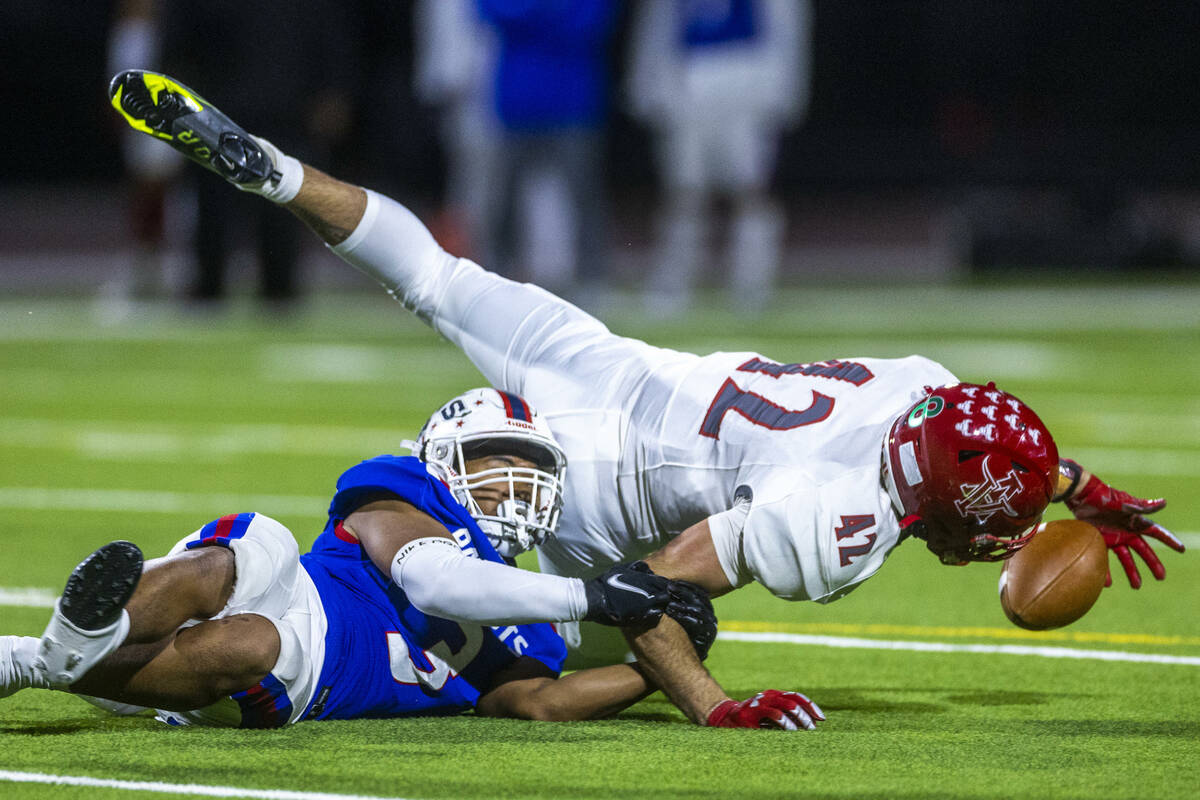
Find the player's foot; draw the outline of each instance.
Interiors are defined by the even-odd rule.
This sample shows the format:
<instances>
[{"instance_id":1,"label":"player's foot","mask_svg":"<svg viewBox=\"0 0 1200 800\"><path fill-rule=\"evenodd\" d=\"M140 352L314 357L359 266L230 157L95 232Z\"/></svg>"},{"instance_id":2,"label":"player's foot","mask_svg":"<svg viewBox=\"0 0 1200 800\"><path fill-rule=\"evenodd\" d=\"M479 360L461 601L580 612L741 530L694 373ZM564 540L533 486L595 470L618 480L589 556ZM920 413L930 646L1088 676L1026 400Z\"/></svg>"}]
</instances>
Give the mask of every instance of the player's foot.
<instances>
[{"instance_id":1,"label":"player's foot","mask_svg":"<svg viewBox=\"0 0 1200 800\"><path fill-rule=\"evenodd\" d=\"M121 644L129 632L130 620L124 608L134 591L142 573L143 555L136 545L126 541L115 541L101 547L77 566L68 579L62 595L56 603L54 615L42 636L33 667L44 673L51 686L60 687L70 685Z\"/></svg>"},{"instance_id":2,"label":"player's foot","mask_svg":"<svg viewBox=\"0 0 1200 800\"><path fill-rule=\"evenodd\" d=\"M0 698L6 697L22 689L29 688L46 688L47 684L44 679L32 666L39 640L34 637L10 636L0 636Z\"/></svg>"},{"instance_id":3,"label":"player's foot","mask_svg":"<svg viewBox=\"0 0 1200 800\"><path fill-rule=\"evenodd\" d=\"M238 185L252 187L280 178L270 154L257 140L189 88L167 76L142 70L127 70L117 74L110 83L109 92L112 105L134 129L165 141L181 153Z\"/></svg>"}]
</instances>

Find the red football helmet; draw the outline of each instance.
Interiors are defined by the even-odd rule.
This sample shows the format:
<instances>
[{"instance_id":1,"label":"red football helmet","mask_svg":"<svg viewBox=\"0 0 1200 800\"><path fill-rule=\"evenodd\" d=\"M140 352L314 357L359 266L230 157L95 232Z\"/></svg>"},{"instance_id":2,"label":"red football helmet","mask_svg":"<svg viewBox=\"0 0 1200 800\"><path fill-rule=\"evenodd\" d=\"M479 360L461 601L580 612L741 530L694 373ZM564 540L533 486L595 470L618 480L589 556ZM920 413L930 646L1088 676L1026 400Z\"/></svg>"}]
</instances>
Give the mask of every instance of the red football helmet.
<instances>
[{"instance_id":1,"label":"red football helmet","mask_svg":"<svg viewBox=\"0 0 1200 800\"><path fill-rule=\"evenodd\" d=\"M989 382L986 386L962 383L930 389L929 393L897 418L888 435L886 450L890 479L903 509L902 527L927 545L945 564L960 564L970 561L993 561L1007 558L1028 541L1055 491L1059 462L1057 448L1045 425L1027 405Z\"/></svg>"}]
</instances>

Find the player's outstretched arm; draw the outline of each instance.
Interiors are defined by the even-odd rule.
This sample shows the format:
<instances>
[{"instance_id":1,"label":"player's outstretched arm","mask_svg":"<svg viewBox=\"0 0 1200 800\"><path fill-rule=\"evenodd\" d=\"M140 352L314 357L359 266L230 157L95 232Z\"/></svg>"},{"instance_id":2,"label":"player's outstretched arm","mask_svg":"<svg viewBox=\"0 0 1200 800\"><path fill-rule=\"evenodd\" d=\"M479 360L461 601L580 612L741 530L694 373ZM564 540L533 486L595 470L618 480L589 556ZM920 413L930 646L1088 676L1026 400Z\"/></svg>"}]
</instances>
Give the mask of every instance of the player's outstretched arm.
<instances>
[{"instance_id":1,"label":"player's outstretched arm","mask_svg":"<svg viewBox=\"0 0 1200 800\"><path fill-rule=\"evenodd\" d=\"M1184 552L1184 544L1168 530L1144 516L1161 510L1166 504L1165 499L1143 499L1113 488L1071 459L1061 459L1057 499L1063 501L1077 518L1096 526L1108 546L1116 555L1134 589L1141 588L1142 579L1132 555L1136 553L1144 560L1157 580L1165 578L1165 568L1146 539L1153 538L1178 552ZM1106 586L1111 586L1111 573L1106 580Z\"/></svg>"},{"instance_id":2,"label":"player's outstretched arm","mask_svg":"<svg viewBox=\"0 0 1200 800\"><path fill-rule=\"evenodd\" d=\"M675 619L665 616L656 626L638 631L626 631L626 636L646 675L696 724L719 727L777 728L787 730L813 729L824 717L816 705L799 693L768 690L740 703L731 699L700 661L694 649L688 646L688 636ZM710 520L705 520L687 529L661 550L647 557L646 562L657 573L673 579L687 581L715 596L733 588L720 564L710 529ZM721 524L720 514L710 519Z\"/></svg>"},{"instance_id":3,"label":"player's outstretched arm","mask_svg":"<svg viewBox=\"0 0 1200 800\"><path fill-rule=\"evenodd\" d=\"M636 565L620 565L589 581L537 573L465 555L440 522L399 498L372 500L348 515L343 524L345 533L358 539L377 568L394 580L415 607L427 614L463 622L492 625L585 620L611 625L641 624L656 621L676 599L672 595L670 581Z\"/></svg>"},{"instance_id":4,"label":"player's outstretched arm","mask_svg":"<svg viewBox=\"0 0 1200 800\"><path fill-rule=\"evenodd\" d=\"M490 689L480 696L475 711L482 716L503 717L549 721L569 721L605 718L621 711L652 693L655 689L646 679L637 664L621 664L577 671L556 680L544 665L530 658L522 658L498 675Z\"/></svg>"}]
</instances>

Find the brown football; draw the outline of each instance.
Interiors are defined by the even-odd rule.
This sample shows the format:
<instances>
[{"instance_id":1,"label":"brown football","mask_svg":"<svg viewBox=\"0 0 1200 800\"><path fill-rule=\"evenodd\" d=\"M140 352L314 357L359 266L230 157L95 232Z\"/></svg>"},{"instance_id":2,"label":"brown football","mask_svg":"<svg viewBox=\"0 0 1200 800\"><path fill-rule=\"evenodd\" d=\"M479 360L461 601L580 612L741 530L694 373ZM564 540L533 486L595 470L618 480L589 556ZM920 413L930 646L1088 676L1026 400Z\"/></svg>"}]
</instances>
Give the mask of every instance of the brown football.
<instances>
[{"instance_id":1,"label":"brown football","mask_svg":"<svg viewBox=\"0 0 1200 800\"><path fill-rule=\"evenodd\" d=\"M1046 630L1069 625L1083 616L1093 605L1103 589L1107 573L1107 549L1102 536L1094 526L1077 520L1044 522L1028 543L1004 563L999 584L1001 604L1006 615L1017 626L1031 630Z\"/></svg>"}]
</instances>

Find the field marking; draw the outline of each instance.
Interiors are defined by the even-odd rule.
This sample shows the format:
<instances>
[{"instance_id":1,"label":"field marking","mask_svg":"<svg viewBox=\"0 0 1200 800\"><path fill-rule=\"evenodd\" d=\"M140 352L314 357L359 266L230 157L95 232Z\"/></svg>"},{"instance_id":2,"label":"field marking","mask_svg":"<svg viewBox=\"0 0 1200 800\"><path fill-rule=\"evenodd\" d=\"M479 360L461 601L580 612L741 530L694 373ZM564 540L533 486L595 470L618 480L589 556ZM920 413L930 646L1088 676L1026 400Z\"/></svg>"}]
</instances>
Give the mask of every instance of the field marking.
<instances>
[{"instance_id":1,"label":"field marking","mask_svg":"<svg viewBox=\"0 0 1200 800\"><path fill-rule=\"evenodd\" d=\"M52 590L35 587L0 587L0 607L52 608L59 594Z\"/></svg>"},{"instance_id":2,"label":"field marking","mask_svg":"<svg viewBox=\"0 0 1200 800\"><path fill-rule=\"evenodd\" d=\"M153 792L172 794L238 798L260 798L264 800L405 800L404 798L281 790L267 790L197 784L180 784L145 781L131 781L80 776L55 775L50 774L0 770L0 780L19 783L30 783Z\"/></svg>"},{"instance_id":3,"label":"field marking","mask_svg":"<svg viewBox=\"0 0 1200 800\"><path fill-rule=\"evenodd\" d=\"M398 429L274 423L270 424L216 424L210 425L49 419L45 418L0 418L0 440L6 446L65 449L95 458L119 458L176 459L184 455L195 457L230 457L247 453L297 455L364 455L399 449L401 440L412 432Z\"/></svg>"},{"instance_id":4,"label":"field marking","mask_svg":"<svg viewBox=\"0 0 1200 800\"><path fill-rule=\"evenodd\" d=\"M1035 632L1013 627L1008 628L961 626L935 626L870 623L808 623L762 622L727 620L720 623L720 631L741 634L782 634L858 636L903 636L945 638L972 638L1132 645L1169 646L1200 646L1200 636L1092 632L1056 630Z\"/></svg>"},{"instance_id":5,"label":"field marking","mask_svg":"<svg viewBox=\"0 0 1200 800\"><path fill-rule=\"evenodd\" d=\"M0 487L0 508L30 510L115 512L128 513L185 513L201 515L210 518L239 509L243 511L259 511L274 517L293 515L298 516L314 515L325 516L330 496L278 495L265 494L259 495L133 490L53 488L39 487Z\"/></svg>"},{"instance_id":6,"label":"field marking","mask_svg":"<svg viewBox=\"0 0 1200 800\"><path fill-rule=\"evenodd\" d=\"M1026 645L961 645L924 641L898 641L860 638L872 635L903 635L948 638L989 638L1068 642L1163 646L1200 646L1200 637L1141 634L1054 631L1032 632L1014 628L923 626L882 624L799 623L728 621L722 623L718 638L731 641L778 642L836 647L856 647L947 652L985 652L1143 662L1200 664L1200 657L1186 657ZM58 592L37 587L0 587L0 607L53 608Z\"/></svg>"},{"instance_id":7,"label":"field marking","mask_svg":"<svg viewBox=\"0 0 1200 800\"><path fill-rule=\"evenodd\" d=\"M895 650L920 652L998 654L1074 659L1200 666L1200 656L1179 656L1070 648L1009 645L978 645L915 641L902 641L781 633L720 632L717 640L763 643L781 643L838 648Z\"/></svg>"}]
</instances>

